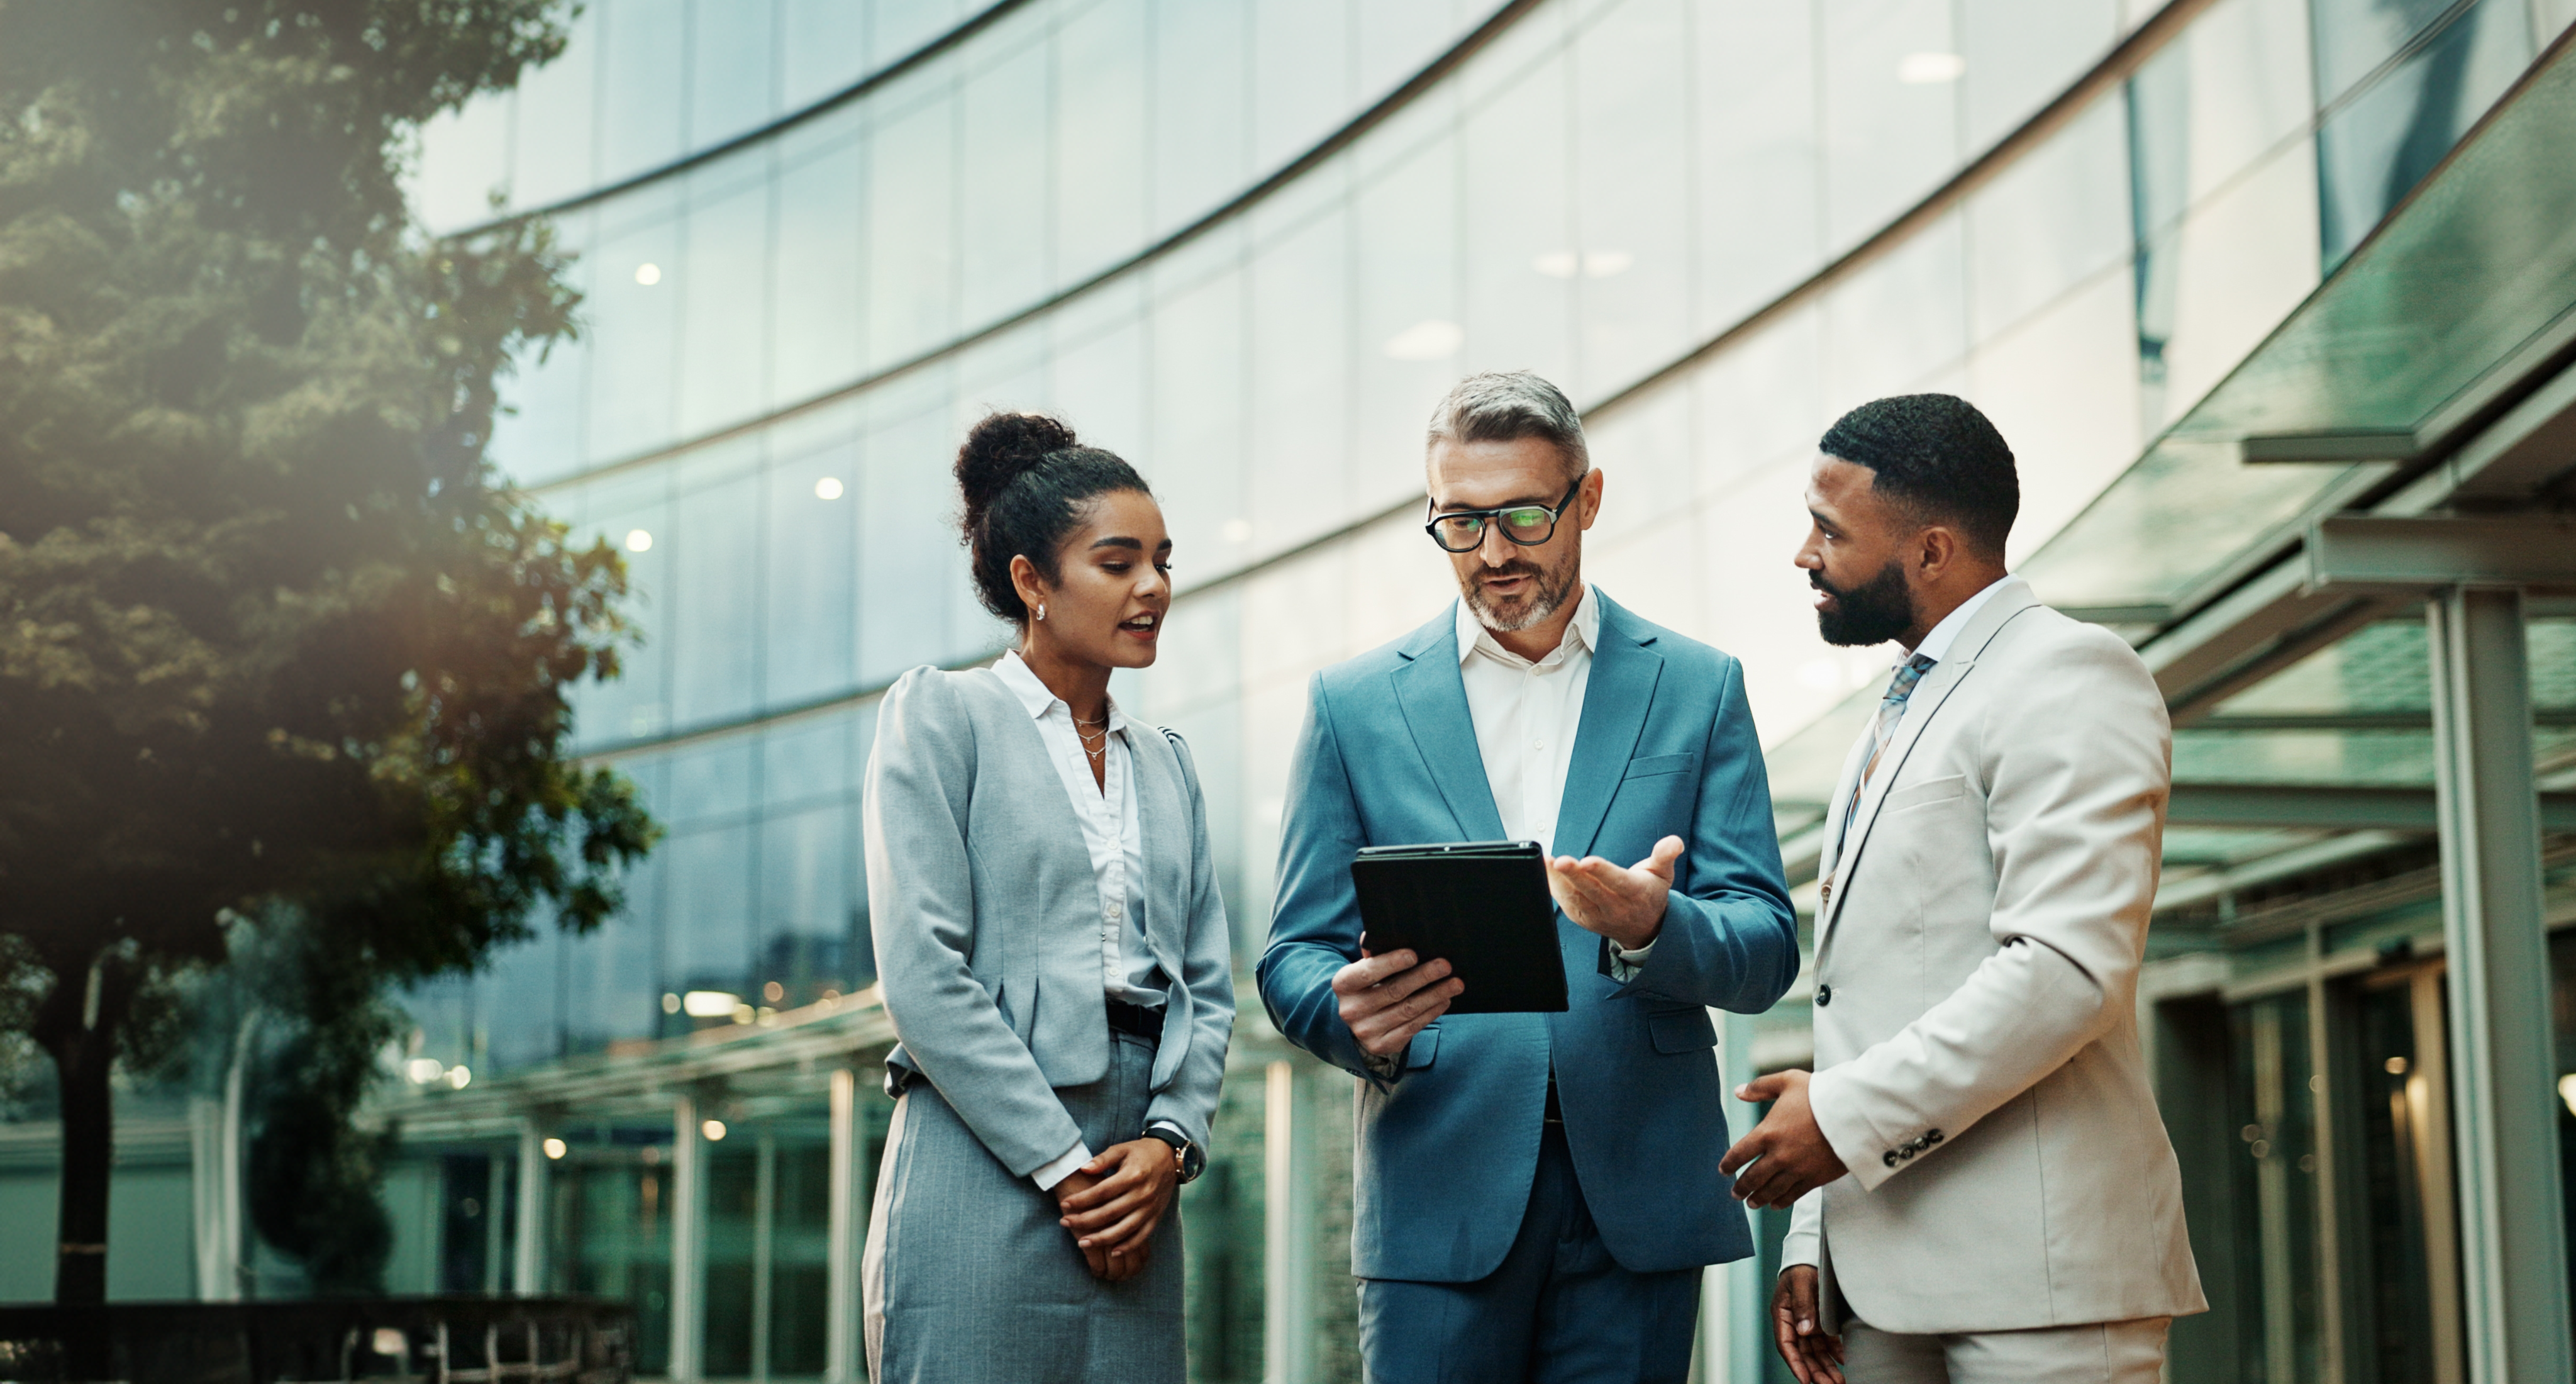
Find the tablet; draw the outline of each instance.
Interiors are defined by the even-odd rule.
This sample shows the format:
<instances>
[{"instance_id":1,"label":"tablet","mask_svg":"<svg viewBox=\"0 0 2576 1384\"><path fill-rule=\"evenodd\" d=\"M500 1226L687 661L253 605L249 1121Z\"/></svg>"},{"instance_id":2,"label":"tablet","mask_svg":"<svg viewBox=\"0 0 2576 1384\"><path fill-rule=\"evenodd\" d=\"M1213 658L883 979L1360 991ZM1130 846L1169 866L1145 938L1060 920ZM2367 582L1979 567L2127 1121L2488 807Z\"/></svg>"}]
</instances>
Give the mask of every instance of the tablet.
<instances>
[{"instance_id":1,"label":"tablet","mask_svg":"<svg viewBox=\"0 0 2576 1384\"><path fill-rule=\"evenodd\" d=\"M1408 947L1424 960L1446 958L1465 987L1450 1006L1449 1013L1563 1012L1568 1008L1566 979L1540 845L1532 840L1371 847L1359 850L1351 866L1369 952L1380 955Z\"/></svg>"}]
</instances>

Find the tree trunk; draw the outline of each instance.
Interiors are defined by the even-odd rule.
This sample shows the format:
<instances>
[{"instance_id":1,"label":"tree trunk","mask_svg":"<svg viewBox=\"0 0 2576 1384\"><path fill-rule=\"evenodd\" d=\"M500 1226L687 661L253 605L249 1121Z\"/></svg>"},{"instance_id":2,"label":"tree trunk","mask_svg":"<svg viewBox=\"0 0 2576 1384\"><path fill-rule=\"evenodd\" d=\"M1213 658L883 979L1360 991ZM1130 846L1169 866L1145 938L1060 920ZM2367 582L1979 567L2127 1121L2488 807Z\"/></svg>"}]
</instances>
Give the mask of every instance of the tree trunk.
<instances>
[{"instance_id":1,"label":"tree trunk","mask_svg":"<svg viewBox=\"0 0 2576 1384\"><path fill-rule=\"evenodd\" d=\"M113 1113L110 1080L115 1035L103 1029L75 1030L51 1046L58 1076L61 1119L61 1155L56 1302L61 1305L95 1304L105 1301L105 1274L113 1144Z\"/></svg>"},{"instance_id":2,"label":"tree trunk","mask_svg":"<svg viewBox=\"0 0 2576 1384\"><path fill-rule=\"evenodd\" d=\"M136 981L129 967L111 953L103 952L83 968L54 967L55 983L38 1009L31 1035L52 1056L57 1071L61 1120L61 1163L58 1211L56 1303L63 1306L95 1305L105 1301L110 1182L113 1162L113 1104L110 1080L118 1031L129 1010ZM69 1329L65 1341L67 1379L104 1380L110 1375L109 1343L103 1331L104 1318L93 1318L99 1330Z\"/></svg>"}]
</instances>

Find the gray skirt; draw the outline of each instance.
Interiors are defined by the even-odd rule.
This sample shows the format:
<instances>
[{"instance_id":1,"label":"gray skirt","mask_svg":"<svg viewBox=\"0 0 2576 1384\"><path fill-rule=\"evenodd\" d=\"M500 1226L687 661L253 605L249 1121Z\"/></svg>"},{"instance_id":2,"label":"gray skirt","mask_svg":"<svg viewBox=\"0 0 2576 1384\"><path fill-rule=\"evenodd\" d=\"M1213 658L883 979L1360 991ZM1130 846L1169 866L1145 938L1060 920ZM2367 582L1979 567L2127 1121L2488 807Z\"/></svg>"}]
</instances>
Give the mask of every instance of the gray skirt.
<instances>
[{"instance_id":1,"label":"gray skirt","mask_svg":"<svg viewBox=\"0 0 2576 1384\"><path fill-rule=\"evenodd\" d=\"M863 1270L866 1343L871 1378L878 1384L1090 1383L1182 1384L1185 1379L1182 1236L1177 1204L1155 1231L1147 1270L1114 1286L1091 1276L1051 1194L1005 1169L928 1081L916 1080L898 1101L877 1183ZM1093 1152L1142 1136L1155 1048L1130 1034L1114 1033L1110 1069L1100 1083L1057 1091Z\"/></svg>"}]
</instances>

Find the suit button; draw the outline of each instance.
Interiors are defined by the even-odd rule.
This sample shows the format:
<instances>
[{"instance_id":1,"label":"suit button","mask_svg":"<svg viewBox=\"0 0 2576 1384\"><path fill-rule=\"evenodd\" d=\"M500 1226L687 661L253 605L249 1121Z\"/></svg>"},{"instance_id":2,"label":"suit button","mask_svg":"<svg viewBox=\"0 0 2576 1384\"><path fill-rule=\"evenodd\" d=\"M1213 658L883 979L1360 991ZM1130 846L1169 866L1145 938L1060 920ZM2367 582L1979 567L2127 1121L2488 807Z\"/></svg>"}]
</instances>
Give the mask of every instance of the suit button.
<instances>
[{"instance_id":1,"label":"suit button","mask_svg":"<svg viewBox=\"0 0 2576 1384\"><path fill-rule=\"evenodd\" d=\"M1815 995L1815 1003L1819 1006L1829 1006L1832 996L1832 987L1828 984L1820 984Z\"/></svg>"}]
</instances>

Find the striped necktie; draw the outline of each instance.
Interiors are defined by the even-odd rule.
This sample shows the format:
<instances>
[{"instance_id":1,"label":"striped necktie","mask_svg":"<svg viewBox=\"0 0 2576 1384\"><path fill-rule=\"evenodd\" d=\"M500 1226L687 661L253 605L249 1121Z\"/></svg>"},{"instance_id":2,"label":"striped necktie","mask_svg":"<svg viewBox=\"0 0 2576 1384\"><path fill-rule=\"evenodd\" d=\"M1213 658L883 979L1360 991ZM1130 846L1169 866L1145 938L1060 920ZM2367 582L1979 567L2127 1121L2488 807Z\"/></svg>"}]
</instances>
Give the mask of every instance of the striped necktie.
<instances>
[{"instance_id":1,"label":"striped necktie","mask_svg":"<svg viewBox=\"0 0 2576 1384\"><path fill-rule=\"evenodd\" d=\"M1863 787L1867 784L1902 718L1907 701L1923 677L1936 663L1936 659L1917 653L1897 668L1879 707L1873 734L1873 746L1870 756L1846 806L1841 831L1842 839L1847 840Z\"/></svg>"}]
</instances>

